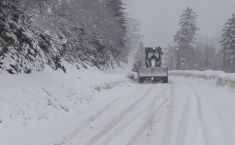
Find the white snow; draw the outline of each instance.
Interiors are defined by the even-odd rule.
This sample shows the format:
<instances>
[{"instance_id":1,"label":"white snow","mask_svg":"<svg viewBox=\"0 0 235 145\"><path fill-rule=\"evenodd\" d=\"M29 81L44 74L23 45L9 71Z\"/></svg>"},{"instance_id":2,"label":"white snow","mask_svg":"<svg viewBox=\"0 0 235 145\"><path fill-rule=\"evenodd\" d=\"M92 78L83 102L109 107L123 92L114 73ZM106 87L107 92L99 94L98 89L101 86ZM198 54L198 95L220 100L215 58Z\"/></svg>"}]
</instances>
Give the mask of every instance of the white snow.
<instances>
[{"instance_id":1,"label":"white snow","mask_svg":"<svg viewBox=\"0 0 235 145\"><path fill-rule=\"evenodd\" d=\"M127 78L126 73L120 70L104 72L91 68L87 70L68 70L68 73L56 72L48 70L45 72L36 73L29 75L16 75L0 74L0 144L5 145L118 145L196 145L235 145L234 107L235 103L234 88L230 87L222 87L215 84L220 79L225 80L234 81L234 74L227 74L222 72L208 71L204 72L194 71L175 71L170 73L170 84L156 84L148 83L140 84Z\"/></svg>"},{"instance_id":2,"label":"white snow","mask_svg":"<svg viewBox=\"0 0 235 145\"><path fill-rule=\"evenodd\" d=\"M203 71L181 71L177 70L179 71L171 71L170 74L176 76L190 77L194 78L198 78L206 80L214 80L218 85L223 86L229 86L235 88L235 73L227 73L220 71L209 70Z\"/></svg>"},{"instance_id":3,"label":"white snow","mask_svg":"<svg viewBox=\"0 0 235 145\"><path fill-rule=\"evenodd\" d=\"M124 92L126 88L130 86L130 84L126 83L126 79L125 74L120 73L116 74L109 72L104 73L94 69L89 70L69 70L67 74L51 71L36 73L29 75L17 75L0 74L0 144L9 145L50 145L56 141L60 140L65 135L71 131L80 121L98 111L106 104L114 99ZM115 91L119 91L122 90L120 93Z\"/></svg>"}]
</instances>

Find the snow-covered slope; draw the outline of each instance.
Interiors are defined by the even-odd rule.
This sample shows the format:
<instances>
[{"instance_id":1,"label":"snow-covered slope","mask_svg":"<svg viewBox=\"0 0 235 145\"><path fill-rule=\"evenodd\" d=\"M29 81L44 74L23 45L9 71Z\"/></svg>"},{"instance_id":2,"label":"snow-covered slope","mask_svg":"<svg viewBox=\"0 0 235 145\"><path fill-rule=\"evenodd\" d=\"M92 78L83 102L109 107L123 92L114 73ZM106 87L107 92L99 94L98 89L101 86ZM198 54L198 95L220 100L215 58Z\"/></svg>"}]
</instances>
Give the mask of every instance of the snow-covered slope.
<instances>
[{"instance_id":1,"label":"snow-covered slope","mask_svg":"<svg viewBox=\"0 0 235 145\"><path fill-rule=\"evenodd\" d=\"M45 70L46 67L50 67L55 70L61 70L66 71L64 64L69 62L76 67L79 65L85 68L89 66L96 67L103 70L125 61L128 54L125 40L126 34L124 13L121 0L107 1L94 1L84 2L84 0L70 1L64 1L58 0L45 2L36 0L0 0L0 72L7 72L11 74L26 73L41 71Z\"/></svg>"},{"instance_id":2,"label":"snow-covered slope","mask_svg":"<svg viewBox=\"0 0 235 145\"><path fill-rule=\"evenodd\" d=\"M48 145L54 141L62 138L66 131L72 131L67 129L72 129L73 124L75 126L82 118L86 118L93 114L88 110L92 109L99 110L102 105L108 103L120 95L130 84L126 83L125 75L121 73L117 74L107 72L105 73L96 69L82 70L79 71L70 69L65 75L63 72L56 72L48 69L48 71L29 75L24 75L12 76L8 74L4 74L0 75L0 137L1 139L0 144L9 145ZM120 92L115 92L118 90L124 90Z\"/></svg>"},{"instance_id":3,"label":"snow-covered slope","mask_svg":"<svg viewBox=\"0 0 235 145\"><path fill-rule=\"evenodd\" d=\"M54 69L64 68L61 63L61 58L59 54L59 49L54 44L52 35L46 33L46 31L41 28L41 30L39 33L39 28L29 28L29 16L24 13L19 7L17 2L11 0L7 1L3 0L0 3L0 63L0 72L7 72L11 74L22 73L30 73L36 71L40 71L44 70L48 66Z\"/></svg>"}]
</instances>

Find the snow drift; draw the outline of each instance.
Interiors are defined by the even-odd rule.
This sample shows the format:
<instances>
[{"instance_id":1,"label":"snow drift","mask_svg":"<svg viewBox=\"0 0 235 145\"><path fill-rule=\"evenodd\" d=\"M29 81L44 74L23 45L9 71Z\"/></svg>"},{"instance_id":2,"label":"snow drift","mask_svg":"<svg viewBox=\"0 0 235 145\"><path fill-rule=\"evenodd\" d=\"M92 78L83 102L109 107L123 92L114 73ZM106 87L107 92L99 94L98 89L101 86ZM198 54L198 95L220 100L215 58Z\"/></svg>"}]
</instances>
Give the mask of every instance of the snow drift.
<instances>
[{"instance_id":1,"label":"snow drift","mask_svg":"<svg viewBox=\"0 0 235 145\"><path fill-rule=\"evenodd\" d=\"M203 79L208 80L214 80L216 83L217 84L221 86L229 86L235 88L235 74L233 73L231 73L231 74L220 71L206 70L208 71L171 71L170 74L171 75L187 77L191 77Z\"/></svg>"}]
</instances>

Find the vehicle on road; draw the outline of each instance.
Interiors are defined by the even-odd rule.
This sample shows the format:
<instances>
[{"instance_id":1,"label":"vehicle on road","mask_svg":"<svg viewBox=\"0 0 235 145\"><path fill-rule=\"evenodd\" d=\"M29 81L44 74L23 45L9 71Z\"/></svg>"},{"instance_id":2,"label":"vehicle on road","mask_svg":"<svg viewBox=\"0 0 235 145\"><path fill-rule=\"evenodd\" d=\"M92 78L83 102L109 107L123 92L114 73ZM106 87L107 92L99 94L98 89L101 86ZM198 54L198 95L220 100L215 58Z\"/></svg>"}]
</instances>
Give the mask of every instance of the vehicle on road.
<instances>
[{"instance_id":1,"label":"vehicle on road","mask_svg":"<svg viewBox=\"0 0 235 145\"><path fill-rule=\"evenodd\" d=\"M139 83L143 83L145 81L152 81L156 82L157 81L161 81L164 83L168 83L168 67L166 67L162 66L162 57L163 53L161 47L157 47L155 48L151 47L147 47L146 49L145 47L145 64L138 63L134 64L133 72L137 72L138 76L138 79Z\"/></svg>"}]
</instances>

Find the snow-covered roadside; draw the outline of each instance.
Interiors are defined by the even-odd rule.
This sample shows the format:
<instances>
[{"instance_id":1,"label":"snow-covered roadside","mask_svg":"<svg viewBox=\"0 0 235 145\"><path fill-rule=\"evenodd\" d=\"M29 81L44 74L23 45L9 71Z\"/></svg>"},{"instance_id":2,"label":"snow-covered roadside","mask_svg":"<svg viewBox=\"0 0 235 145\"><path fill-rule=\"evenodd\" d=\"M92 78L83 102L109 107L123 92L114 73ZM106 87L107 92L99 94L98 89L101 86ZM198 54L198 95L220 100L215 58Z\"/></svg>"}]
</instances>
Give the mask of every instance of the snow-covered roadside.
<instances>
[{"instance_id":1,"label":"snow-covered roadside","mask_svg":"<svg viewBox=\"0 0 235 145\"><path fill-rule=\"evenodd\" d=\"M227 73L220 71L206 70L208 71L170 71L170 75L178 76L189 77L198 78L206 80L211 80L215 81L217 85L224 86L228 86L234 88L235 88L235 74L233 73Z\"/></svg>"},{"instance_id":2,"label":"snow-covered roadside","mask_svg":"<svg viewBox=\"0 0 235 145\"><path fill-rule=\"evenodd\" d=\"M120 73L102 72L93 69L91 70L77 71L71 70L66 73L50 71L32 74L33 75L21 75L15 76L4 74L0 74L0 144L9 145L50 145L54 144L64 137L64 135L69 134L74 128L78 127L79 122L93 115L104 107L104 106L118 97L128 90L127 87L131 87L132 83L127 83L127 79L124 73Z\"/></svg>"}]
</instances>

